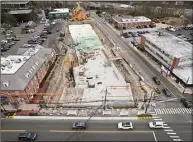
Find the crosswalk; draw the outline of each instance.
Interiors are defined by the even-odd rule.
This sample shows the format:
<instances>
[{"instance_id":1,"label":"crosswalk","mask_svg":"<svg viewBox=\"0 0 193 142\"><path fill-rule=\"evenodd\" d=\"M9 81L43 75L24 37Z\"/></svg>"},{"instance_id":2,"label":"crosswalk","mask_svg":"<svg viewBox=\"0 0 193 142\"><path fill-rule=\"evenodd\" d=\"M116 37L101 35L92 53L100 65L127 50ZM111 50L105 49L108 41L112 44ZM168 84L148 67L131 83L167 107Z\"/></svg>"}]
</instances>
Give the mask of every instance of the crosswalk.
<instances>
[{"instance_id":1,"label":"crosswalk","mask_svg":"<svg viewBox=\"0 0 193 142\"><path fill-rule=\"evenodd\" d=\"M158 114L191 114L193 110L191 109L193 108L157 108L159 109L154 109L155 113Z\"/></svg>"}]
</instances>

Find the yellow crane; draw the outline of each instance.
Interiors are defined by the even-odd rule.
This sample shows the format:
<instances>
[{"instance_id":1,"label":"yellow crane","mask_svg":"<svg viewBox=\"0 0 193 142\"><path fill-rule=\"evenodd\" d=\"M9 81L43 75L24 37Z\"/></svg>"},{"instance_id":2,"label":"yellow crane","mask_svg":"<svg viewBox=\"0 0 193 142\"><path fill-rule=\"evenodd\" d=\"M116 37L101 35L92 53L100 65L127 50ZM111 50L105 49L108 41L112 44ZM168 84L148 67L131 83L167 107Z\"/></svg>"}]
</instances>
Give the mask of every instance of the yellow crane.
<instances>
[{"instance_id":1,"label":"yellow crane","mask_svg":"<svg viewBox=\"0 0 193 142\"><path fill-rule=\"evenodd\" d=\"M72 13L73 14L71 20L72 21L80 21L89 20L88 16L85 9L81 7L80 8L80 3L78 0L77 4L77 8L74 9Z\"/></svg>"}]
</instances>

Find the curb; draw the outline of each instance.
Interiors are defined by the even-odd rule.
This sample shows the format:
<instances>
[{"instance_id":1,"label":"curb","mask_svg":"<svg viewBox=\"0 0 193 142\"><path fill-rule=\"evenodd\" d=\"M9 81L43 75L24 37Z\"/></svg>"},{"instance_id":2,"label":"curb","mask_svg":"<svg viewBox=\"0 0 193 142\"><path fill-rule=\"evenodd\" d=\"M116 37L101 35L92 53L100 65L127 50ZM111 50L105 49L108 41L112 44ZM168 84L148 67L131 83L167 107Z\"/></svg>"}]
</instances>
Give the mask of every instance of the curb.
<instances>
[{"instance_id":1,"label":"curb","mask_svg":"<svg viewBox=\"0 0 193 142\"><path fill-rule=\"evenodd\" d=\"M97 120L95 121L100 120L139 120L138 117L91 117L93 118L87 117L67 117L63 116L65 117L61 116L12 116L12 119L19 119L28 120L26 119L31 120ZM5 117L4 119L6 119Z\"/></svg>"}]
</instances>

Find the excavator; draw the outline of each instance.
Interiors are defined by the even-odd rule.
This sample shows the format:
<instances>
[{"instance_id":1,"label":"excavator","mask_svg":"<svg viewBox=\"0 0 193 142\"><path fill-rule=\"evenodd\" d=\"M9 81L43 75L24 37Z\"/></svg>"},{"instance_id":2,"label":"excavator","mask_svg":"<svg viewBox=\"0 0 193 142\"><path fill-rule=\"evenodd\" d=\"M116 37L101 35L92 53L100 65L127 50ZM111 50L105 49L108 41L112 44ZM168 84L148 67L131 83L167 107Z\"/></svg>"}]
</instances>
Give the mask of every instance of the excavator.
<instances>
[{"instance_id":1,"label":"excavator","mask_svg":"<svg viewBox=\"0 0 193 142\"><path fill-rule=\"evenodd\" d=\"M78 0L77 4L77 8L74 9L72 13L73 14L71 19L69 20L72 22L76 21L80 21L89 20L88 16L85 9L81 7L80 8L80 3Z\"/></svg>"}]
</instances>

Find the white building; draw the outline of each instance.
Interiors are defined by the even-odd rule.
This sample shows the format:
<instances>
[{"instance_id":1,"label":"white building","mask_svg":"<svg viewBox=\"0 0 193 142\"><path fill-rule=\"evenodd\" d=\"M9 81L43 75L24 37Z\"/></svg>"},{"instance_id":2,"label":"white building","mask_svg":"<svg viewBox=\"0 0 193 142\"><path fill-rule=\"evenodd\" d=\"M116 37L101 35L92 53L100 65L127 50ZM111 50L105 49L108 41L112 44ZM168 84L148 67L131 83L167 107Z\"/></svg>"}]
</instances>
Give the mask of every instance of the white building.
<instances>
[{"instance_id":1,"label":"white building","mask_svg":"<svg viewBox=\"0 0 193 142\"><path fill-rule=\"evenodd\" d=\"M141 38L141 44L145 45L145 50L157 60L158 60L160 64L167 68L170 71L184 83L187 84L193 84L192 79L192 69L193 63L192 50L192 46L190 43L183 40L169 33L153 32L155 33L144 34Z\"/></svg>"}]
</instances>

